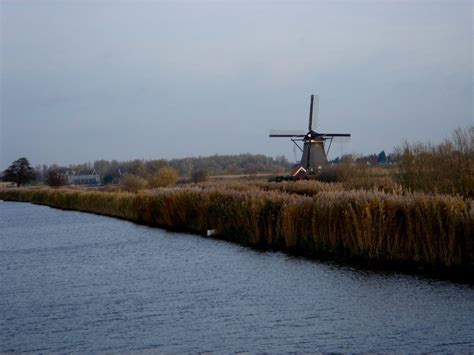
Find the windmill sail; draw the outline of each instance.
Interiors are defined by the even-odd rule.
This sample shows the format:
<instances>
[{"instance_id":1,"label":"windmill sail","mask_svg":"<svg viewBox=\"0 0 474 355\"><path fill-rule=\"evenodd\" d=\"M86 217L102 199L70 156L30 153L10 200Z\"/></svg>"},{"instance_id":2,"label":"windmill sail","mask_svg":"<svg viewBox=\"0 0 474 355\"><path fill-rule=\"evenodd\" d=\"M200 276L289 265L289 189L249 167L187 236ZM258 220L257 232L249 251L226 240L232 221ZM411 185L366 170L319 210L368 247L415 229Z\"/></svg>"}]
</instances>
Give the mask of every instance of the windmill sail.
<instances>
[{"instance_id":1,"label":"windmill sail","mask_svg":"<svg viewBox=\"0 0 474 355\"><path fill-rule=\"evenodd\" d=\"M279 130L271 129L269 135L271 137L304 137L306 133L305 131L299 130Z\"/></svg>"},{"instance_id":2,"label":"windmill sail","mask_svg":"<svg viewBox=\"0 0 474 355\"><path fill-rule=\"evenodd\" d=\"M313 130L313 113L314 115L314 127L317 127L319 108L319 95L311 95L310 111L309 118L309 131Z\"/></svg>"},{"instance_id":3,"label":"windmill sail","mask_svg":"<svg viewBox=\"0 0 474 355\"><path fill-rule=\"evenodd\" d=\"M347 133L342 134L341 132L341 134L337 133L322 133L319 135L326 137L351 137L351 135Z\"/></svg>"}]
</instances>

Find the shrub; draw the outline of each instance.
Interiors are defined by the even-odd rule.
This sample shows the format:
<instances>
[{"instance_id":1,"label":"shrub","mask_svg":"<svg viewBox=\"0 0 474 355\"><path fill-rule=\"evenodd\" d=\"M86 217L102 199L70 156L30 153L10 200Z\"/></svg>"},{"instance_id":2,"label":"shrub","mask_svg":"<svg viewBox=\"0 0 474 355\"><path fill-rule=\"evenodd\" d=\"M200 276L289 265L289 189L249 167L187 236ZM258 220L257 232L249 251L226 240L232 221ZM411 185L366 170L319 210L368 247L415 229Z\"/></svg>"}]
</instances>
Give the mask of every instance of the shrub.
<instances>
[{"instance_id":1,"label":"shrub","mask_svg":"<svg viewBox=\"0 0 474 355\"><path fill-rule=\"evenodd\" d=\"M336 165L334 166L329 166L325 167L322 171L318 173L317 178L318 181L329 183L334 182L340 182L342 179L340 166Z\"/></svg>"},{"instance_id":2,"label":"shrub","mask_svg":"<svg viewBox=\"0 0 474 355\"><path fill-rule=\"evenodd\" d=\"M197 170L192 173L191 180L196 183L208 181L208 173L207 171L203 169L198 169L200 170Z\"/></svg>"},{"instance_id":3,"label":"shrub","mask_svg":"<svg viewBox=\"0 0 474 355\"><path fill-rule=\"evenodd\" d=\"M66 177L60 170L56 169L50 169L47 174L46 182L48 186L55 187L63 186L67 184L67 181Z\"/></svg>"},{"instance_id":4,"label":"shrub","mask_svg":"<svg viewBox=\"0 0 474 355\"><path fill-rule=\"evenodd\" d=\"M121 178L120 183L122 190L129 192L135 192L135 193L148 187L148 184L146 180L138 176L132 175L126 175Z\"/></svg>"},{"instance_id":5,"label":"shrub","mask_svg":"<svg viewBox=\"0 0 474 355\"><path fill-rule=\"evenodd\" d=\"M337 183L341 184L344 190L377 190L394 193L402 193L402 187L397 182L393 180L393 174L389 168L372 168L363 163L357 162L353 160L349 160L342 163L332 166L325 167L317 176L317 180L326 183Z\"/></svg>"},{"instance_id":6,"label":"shrub","mask_svg":"<svg viewBox=\"0 0 474 355\"><path fill-rule=\"evenodd\" d=\"M170 167L163 167L159 169L157 173L152 176L149 180L149 183L150 187L154 188L165 187L173 185L175 185L178 179L178 174L176 170L174 168Z\"/></svg>"}]
</instances>

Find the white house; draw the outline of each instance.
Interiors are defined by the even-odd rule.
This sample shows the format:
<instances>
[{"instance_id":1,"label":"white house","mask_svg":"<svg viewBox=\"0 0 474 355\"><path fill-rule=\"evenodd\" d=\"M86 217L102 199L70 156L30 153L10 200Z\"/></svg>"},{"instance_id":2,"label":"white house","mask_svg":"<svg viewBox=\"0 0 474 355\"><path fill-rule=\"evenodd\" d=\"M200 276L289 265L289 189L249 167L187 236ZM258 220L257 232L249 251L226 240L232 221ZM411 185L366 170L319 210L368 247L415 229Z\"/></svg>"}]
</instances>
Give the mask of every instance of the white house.
<instances>
[{"instance_id":1,"label":"white house","mask_svg":"<svg viewBox=\"0 0 474 355\"><path fill-rule=\"evenodd\" d=\"M66 173L67 181L68 179L68 184L73 185L80 185L95 186L101 184L101 179L99 174L93 169L91 170L83 170L76 172L71 170Z\"/></svg>"}]
</instances>

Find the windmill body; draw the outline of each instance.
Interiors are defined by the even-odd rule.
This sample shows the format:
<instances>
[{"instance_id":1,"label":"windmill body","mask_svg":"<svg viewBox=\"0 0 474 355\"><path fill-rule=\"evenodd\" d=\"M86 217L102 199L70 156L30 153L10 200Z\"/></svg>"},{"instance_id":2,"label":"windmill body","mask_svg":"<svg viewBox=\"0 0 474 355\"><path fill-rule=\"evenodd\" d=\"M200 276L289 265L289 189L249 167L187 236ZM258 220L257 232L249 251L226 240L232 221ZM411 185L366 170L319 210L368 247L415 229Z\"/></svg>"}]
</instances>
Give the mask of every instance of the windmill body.
<instances>
[{"instance_id":1,"label":"windmill body","mask_svg":"<svg viewBox=\"0 0 474 355\"><path fill-rule=\"evenodd\" d=\"M301 161L300 164L303 167L308 171L316 171L320 170L328 163L326 154L324 146L324 140L319 137L315 137L311 139L309 138L305 141L304 141Z\"/></svg>"},{"instance_id":2,"label":"windmill body","mask_svg":"<svg viewBox=\"0 0 474 355\"><path fill-rule=\"evenodd\" d=\"M322 170L327 164L327 154L329 151L333 139L337 137L350 137L350 134L344 133L319 133L313 130L313 107L316 106L315 113L316 122L317 119L319 104L319 96L311 95L310 109L308 130L306 134L304 131L270 131L270 137L285 137L290 138L293 143L299 148L302 153L300 165L302 167L306 170L308 174L315 173ZM303 142L302 148L297 142ZM326 150L326 142L330 142Z\"/></svg>"}]
</instances>

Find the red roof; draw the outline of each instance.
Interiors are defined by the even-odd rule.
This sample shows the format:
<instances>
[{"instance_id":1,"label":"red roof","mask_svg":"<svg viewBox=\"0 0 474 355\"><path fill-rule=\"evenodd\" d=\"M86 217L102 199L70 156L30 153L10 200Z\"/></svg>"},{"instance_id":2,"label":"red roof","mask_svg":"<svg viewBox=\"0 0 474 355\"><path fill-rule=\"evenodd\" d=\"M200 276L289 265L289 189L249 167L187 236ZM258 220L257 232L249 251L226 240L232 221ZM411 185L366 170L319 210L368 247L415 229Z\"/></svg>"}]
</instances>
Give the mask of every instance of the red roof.
<instances>
[{"instance_id":1,"label":"red roof","mask_svg":"<svg viewBox=\"0 0 474 355\"><path fill-rule=\"evenodd\" d=\"M291 176L297 176L297 175L306 173L307 171L303 166L299 165L298 165L294 167L291 172Z\"/></svg>"}]
</instances>

